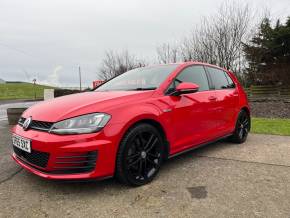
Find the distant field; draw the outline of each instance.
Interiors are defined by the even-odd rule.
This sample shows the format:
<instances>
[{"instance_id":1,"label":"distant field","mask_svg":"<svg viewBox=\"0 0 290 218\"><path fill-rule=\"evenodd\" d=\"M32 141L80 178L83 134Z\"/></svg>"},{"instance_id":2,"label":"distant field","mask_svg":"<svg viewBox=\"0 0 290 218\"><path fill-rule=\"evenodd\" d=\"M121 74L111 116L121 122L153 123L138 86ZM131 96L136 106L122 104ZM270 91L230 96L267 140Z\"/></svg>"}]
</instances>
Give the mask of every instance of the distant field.
<instances>
[{"instance_id":1,"label":"distant field","mask_svg":"<svg viewBox=\"0 0 290 218\"><path fill-rule=\"evenodd\" d=\"M35 92L34 91L34 85L30 83L7 83L5 84L0 84L0 100L5 100L24 99L33 99L35 98L35 94L34 93L36 93L36 99L42 99L43 97L43 90L47 88L52 88L52 87L40 85L35 85Z\"/></svg>"}]
</instances>

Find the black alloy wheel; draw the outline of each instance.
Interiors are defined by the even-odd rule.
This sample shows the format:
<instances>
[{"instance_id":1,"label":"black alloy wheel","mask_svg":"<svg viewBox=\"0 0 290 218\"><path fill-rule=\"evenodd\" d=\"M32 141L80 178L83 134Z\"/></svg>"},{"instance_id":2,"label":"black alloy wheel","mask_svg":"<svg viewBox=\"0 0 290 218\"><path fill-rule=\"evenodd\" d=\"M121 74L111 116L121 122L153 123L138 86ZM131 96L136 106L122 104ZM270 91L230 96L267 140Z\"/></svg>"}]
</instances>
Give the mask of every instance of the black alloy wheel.
<instances>
[{"instance_id":1,"label":"black alloy wheel","mask_svg":"<svg viewBox=\"0 0 290 218\"><path fill-rule=\"evenodd\" d=\"M246 141L249 131L250 131L251 123L250 117L248 113L244 110L243 110L239 112L238 118L236 124L235 130L232 136L231 135L231 140L236 143L242 143Z\"/></svg>"},{"instance_id":2,"label":"black alloy wheel","mask_svg":"<svg viewBox=\"0 0 290 218\"><path fill-rule=\"evenodd\" d=\"M116 175L119 180L120 181L126 184L134 186L138 186L146 184L153 180L153 179L157 174L161 166L163 160L164 154L164 141L157 129L153 126L145 123L143 123L136 126L129 130L123 139L120 146L117 157L116 170Z\"/></svg>"}]
</instances>

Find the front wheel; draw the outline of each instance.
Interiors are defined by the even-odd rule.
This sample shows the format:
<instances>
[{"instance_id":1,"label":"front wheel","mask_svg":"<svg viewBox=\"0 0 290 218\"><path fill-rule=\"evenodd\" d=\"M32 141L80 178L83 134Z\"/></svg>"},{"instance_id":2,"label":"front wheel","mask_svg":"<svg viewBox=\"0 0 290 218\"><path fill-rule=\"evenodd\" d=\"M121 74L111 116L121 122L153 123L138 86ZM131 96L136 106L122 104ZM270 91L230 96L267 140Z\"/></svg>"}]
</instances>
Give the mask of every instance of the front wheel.
<instances>
[{"instance_id":1,"label":"front wheel","mask_svg":"<svg viewBox=\"0 0 290 218\"><path fill-rule=\"evenodd\" d=\"M246 141L248 134L250 130L250 126L251 122L249 114L244 110L241 110L238 116L236 123L235 129L233 134L230 138L231 141L235 143L242 143Z\"/></svg>"},{"instance_id":2,"label":"front wheel","mask_svg":"<svg viewBox=\"0 0 290 218\"><path fill-rule=\"evenodd\" d=\"M128 185L135 186L140 186L148 183L152 181L157 174L161 166L164 154L164 140L158 131L154 126L144 123L135 126L128 131L122 140L119 149L117 156L116 165L116 176L119 181Z\"/></svg>"}]
</instances>

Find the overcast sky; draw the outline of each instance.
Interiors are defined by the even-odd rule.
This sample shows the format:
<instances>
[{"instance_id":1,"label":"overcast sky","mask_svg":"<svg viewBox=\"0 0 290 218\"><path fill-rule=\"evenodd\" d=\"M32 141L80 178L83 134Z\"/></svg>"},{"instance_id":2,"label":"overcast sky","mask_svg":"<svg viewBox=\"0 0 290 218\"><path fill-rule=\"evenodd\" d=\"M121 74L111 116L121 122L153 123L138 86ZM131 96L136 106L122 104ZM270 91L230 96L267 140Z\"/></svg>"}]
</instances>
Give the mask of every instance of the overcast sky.
<instances>
[{"instance_id":1,"label":"overcast sky","mask_svg":"<svg viewBox=\"0 0 290 218\"><path fill-rule=\"evenodd\" d=\"M17 80L26 81L35 78L40 82L63 86L78 86L78 64L82 68L84 85L90 85L97 76L98 66L106 50L111 49L119 51L126 49L138 56L150 60L156 57L155 47L160 43L182 39L203 16L207 16L216 11L223 0L118 0L41 0L0 0L0 78L7 80ZM273 16L284 18L290 14L290 0L247 0L255 9L268 8Z\"/></svg>"}]
</instances>

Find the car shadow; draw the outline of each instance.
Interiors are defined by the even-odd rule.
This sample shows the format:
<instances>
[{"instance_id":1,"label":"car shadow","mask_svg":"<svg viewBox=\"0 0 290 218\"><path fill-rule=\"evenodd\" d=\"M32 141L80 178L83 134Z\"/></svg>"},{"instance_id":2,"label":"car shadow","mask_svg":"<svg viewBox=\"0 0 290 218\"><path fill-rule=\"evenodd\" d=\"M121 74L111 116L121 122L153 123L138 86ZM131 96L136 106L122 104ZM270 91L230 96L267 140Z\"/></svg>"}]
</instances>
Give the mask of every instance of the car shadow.
<instances>
[{"instance_id":1,"label":"car shadow","mask_svg":"<svg viewBox=\"0 0 290 218\"><path fill-rule=\"evenodd\" d=\"M110 194L115 195L121 194L129 190L141 188L142 187L138 187L134 188L119 183L116 179L112 178L101 180L79 180L75 181L51 180L47 180L39 177L26 171L22 171L22 172L30 184L33 184L40 187L42 191L51 192L58 194L71 194L69 195L80 194L95 195L99 193L100 194L105 192L110 195ZM206 150L223 149L221 148L236 144L229 143L225 140L220 140L220 141L213 143L207 145L187 152L174 157L164 162L159 175L156 179L157 181L166 172L175 173L173 172L177 170L182 166L186 166L187 163L192 162L193 158L198 157L200 153Z\"/></svg>"}]
</instances>

